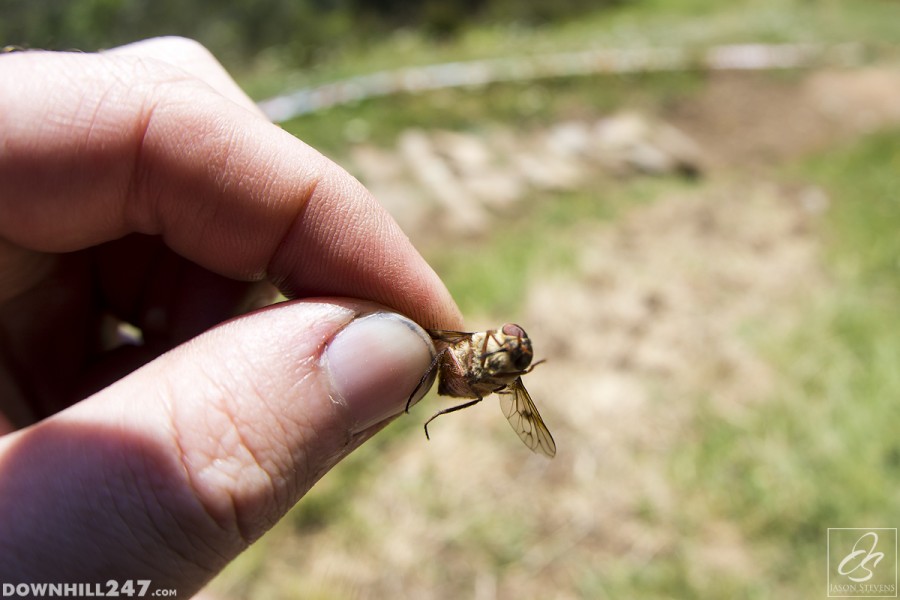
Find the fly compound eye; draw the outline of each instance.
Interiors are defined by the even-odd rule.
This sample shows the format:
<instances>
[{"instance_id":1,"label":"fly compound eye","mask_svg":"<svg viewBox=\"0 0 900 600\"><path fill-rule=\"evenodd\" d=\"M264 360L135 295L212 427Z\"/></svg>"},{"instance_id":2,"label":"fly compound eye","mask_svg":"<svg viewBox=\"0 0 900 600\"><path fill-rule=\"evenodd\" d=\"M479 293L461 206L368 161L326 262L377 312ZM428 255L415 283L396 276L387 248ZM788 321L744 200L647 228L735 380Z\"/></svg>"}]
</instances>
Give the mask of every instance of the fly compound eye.
<instances>
[{"instance_id":1,"label":"fly compound eye","mask_svg":"<svg viewBox=\"0 0 900 600\"><path fill-rule=\"evenodd\" d=\"M510 353L513 365L518 371L523 371L531 364L533 357L531 342L523 328L516 324L508 323L502 326L501 331L505 336L516 337L515 350Z\"/></svg>"},{"instance_id":2,"label":"fly compound eye","mask_svg":"<svg viewBox=\"0 0 900 600\"><path fill-rule=\"evenodd\" d=\"M514 336L519 338L523 338L527 339L527 335L523 328L515 324L509 323L504 325L501 329L502 333L509 336Z\"/></svg>"}]
</instances>

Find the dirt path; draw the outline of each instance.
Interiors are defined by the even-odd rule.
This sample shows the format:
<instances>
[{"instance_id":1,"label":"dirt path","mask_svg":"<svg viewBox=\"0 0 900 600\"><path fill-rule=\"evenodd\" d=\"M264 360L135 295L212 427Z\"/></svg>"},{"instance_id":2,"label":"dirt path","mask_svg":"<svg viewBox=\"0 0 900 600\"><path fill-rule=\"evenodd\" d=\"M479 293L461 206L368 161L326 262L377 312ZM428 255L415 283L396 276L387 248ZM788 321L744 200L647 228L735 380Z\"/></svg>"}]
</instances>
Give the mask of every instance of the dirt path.
<instances>
[{"instance_id":1,"label":"dirt path","mask_svg":"<svg viewBox=\"0 0 900 600\"><path fill-rule=\"evenodd\" d=\"M711 78L703 92L696 97L675 107L666 117L705 148L712 167L741 169L771 166L838 144L870 131L900 123L900 69L874 68L823 71L796 78L777 78L764 74L720 74Z\"/></svg>"}]
</instances>

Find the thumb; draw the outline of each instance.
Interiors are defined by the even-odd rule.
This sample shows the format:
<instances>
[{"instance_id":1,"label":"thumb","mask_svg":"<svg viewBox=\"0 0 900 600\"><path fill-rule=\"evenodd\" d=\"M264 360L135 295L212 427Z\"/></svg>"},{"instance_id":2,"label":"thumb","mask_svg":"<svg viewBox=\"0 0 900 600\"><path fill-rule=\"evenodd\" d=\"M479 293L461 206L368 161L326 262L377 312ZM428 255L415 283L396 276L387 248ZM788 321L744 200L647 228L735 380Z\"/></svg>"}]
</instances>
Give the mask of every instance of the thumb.
<instances>
[{"instance_id":1,"label":"thumb","mask_svg":"<svg viewBox=\"0 0 900 600\"><path fill-rule=\"evenodd\" d=\"M347 300L290 302L227 322L166 354L94 396L30 428L0 439L0 554L0 581L56 581L98 583L129 578L151 580L152 589L177 588L179 597L188 597L280 518L319 477L405 407L409 396L431 363L434 350L428 335L412 321L375 305Z\"/></svg>"}]
</instances>

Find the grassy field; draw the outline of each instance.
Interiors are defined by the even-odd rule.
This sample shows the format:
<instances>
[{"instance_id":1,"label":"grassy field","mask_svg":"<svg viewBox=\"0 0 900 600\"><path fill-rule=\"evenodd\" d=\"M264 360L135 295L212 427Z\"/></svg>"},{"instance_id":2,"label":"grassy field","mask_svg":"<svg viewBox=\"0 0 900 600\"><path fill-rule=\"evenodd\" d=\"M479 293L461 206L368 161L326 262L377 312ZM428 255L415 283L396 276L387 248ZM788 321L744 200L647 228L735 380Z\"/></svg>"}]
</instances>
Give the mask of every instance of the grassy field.
<instances>
[{"instance_id":1,"label":"grassy field","mask_svg":"<svg viewBox=\"0 0 900 600\"><path fill-rule=\"evenodd\" d=\"M438 239L421 247L467 314L479 320L516 321L543 334L550 360L532 389L560 444L560 456L549 465L525 455L493 406L469 410L443 424L430 444L421 439L421 414L399 420L327 476L273 531L244 554L211 587L223 597L324 598L430 597L693 598L825 597L825 532L828 527L898 527L900 511L900 292L900 129L885 128L864 135L838 136L825 146L760 165L730 164L698 182L675 177L616 179L600 176L579 191L531 198L488 237L465 241ZM697 45L741 41L860 41L886 45L900 41L900 6L888 1L840 2L745 1L727 5L706 0L676 3L660 0L548 30L475 28L453 44L435 45L407 32L362 56L346 56L314 73L289 76L288 85L409 64L610 45ZM499 125L535 130L566 119L593 119L624 107L666 117L703 98L717 82L697 73L546 81L369 101L286 122L285 128L343 163L353 142L392 148L399 134L410 127L481 132ZM710 286L710 295L689 296L682 313L640 317L651 336L616 342L616 323L597 332L596 374L589 357L554 343L566 336L536 298L557 284L588 299L581 306L551 295L560 314L597 304L597 314L571 324L585 334L606 315L605 295L634 284L668 299L667 292ZM793 248L797 238L810 252L811 285L779 296L753 287L780 254L767 255L771 246ZM709 263L745 239L761 270L731 291L728 271L705 280ZM674 351L688 365L675 373L641 368L643 353L661 350L664 323L676 323ZM585 266L586 260L625 234L659 239L608 257L620 267ZM811 216L805 215L794 189L814 189L826 202ZM744 296L759 297L762 309L718 323ZM604 365L608 345L638 364L632 370ZM273 92L272 74L260 69L249 85L259 96ZM727 341L680 347L681 340L726 331ZM805 86L806 73L771 76L786 88ZM723 230L712 242L703 239L707 219ZM766 376L740 375L747 363ZM679 228L686 228L691 246L682 248ZM629 402L631 388L640 387L642 401ZM734 349L741 358L732 364L721 357ZM607 380L627 381L623 388L607 388ZM751 196L767 196L751 210ZM768 230L784 228L783 240Z\"/></svg>"},{"instance_id":2,"label":"grassy field","mask_svg":"<svg viewBox=\"0 0 900 600\"><path fill-rule=\"evenodd\" d=\"M398 67L517 55L584 50L590 48L635 48L668 46L705 47L716 44L756 42L808 42L833 43L864 41L877 46L891 46L900 41L900 33L895 25L897 7L889 0L866 0L858 3L835 0L740 0L724 4L715 0L642 0L624 3L620 9L584 16L570 22L543 28L529 28L513 24L472 26L451 41L439 43L414 30L401 31L377 44L363 49L342 51L339 40L328 59L305 71L285 71L275 49L241 76L242 83L254 98L262 98L307 85Z\"/></svg>"}]
</instances>

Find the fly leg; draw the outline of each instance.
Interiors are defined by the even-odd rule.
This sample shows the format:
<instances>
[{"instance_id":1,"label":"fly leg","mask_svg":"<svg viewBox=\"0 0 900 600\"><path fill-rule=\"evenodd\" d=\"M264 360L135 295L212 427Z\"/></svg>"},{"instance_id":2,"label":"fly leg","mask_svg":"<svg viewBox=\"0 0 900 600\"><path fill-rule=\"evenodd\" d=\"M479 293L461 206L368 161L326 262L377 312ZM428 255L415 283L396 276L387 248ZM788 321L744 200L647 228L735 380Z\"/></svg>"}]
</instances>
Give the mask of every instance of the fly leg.
<instances>
[{"instance_id":1,"label":"fly leg","mask_svg":"<svg viewBox=\"0 0 900 600\"><path fill-rule=\"evenodd\" d=\"M431 364L422 377L410 395L406 403L405 412L408 413L413 399L416 395L427 383L431 377L441 358L448 350L446 348L435 354Z\"/></svg>"},{"instance_id":2,"label":"fly leg","mask_svg":"<svg viewBox=\"0 0 900 600\"><path fill-rule=\"evenodd\" d=\"M498 352L502 352L506 350L501 345L499 341L494 334L496 330L488 330L486 333L481 349L481 357L482 369L486 366L489 356ZM493 340L498 347L494 352L488 352L487 349L489 340Z\"/></svg>"},{"instance_id":3,"label":"fly leg","mask_svg":"<svg viewBox=\"0 0 900 600\"><path fill-rule=\"evenodd\" d=\"M424 427L426 438L430 440L430 437L428 431L428 424L439 416L467 408L476 404L484 399L478 396L478 398L456 406L441 410L436 413L425 422Z\"/></svg>"}]
</instances>

